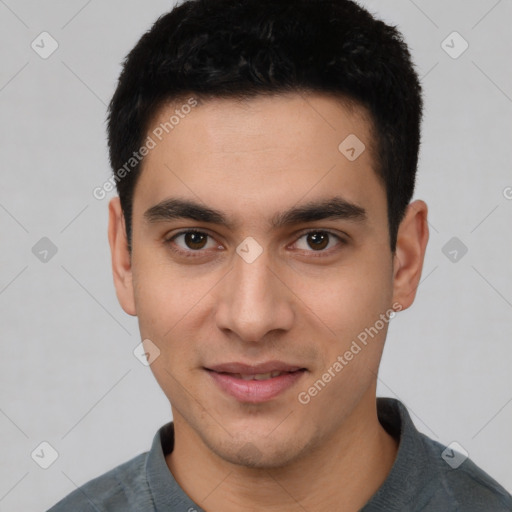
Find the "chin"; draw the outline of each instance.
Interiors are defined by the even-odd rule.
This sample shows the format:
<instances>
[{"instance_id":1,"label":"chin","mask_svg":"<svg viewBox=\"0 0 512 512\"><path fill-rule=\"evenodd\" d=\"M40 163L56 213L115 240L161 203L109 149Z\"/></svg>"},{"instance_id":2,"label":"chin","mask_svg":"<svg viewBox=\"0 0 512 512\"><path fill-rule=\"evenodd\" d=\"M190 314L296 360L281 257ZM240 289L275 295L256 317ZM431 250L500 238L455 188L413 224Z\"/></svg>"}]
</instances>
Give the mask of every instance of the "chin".
<instances>
[{"instance_id":1,"label":"chin","mask_svg":"<svg viewBox=\"0 0 512 512\"><path fill-rule=\"evenodd\" d=\"M254 469L274 469L287 466L299 458L305 452L295 443L286 443L281 440L277 440L273 443L266 439L259 441L238 442L230 446L218 447L210 447L220 458L236 465Z\"/></svg>"}]
</instances>

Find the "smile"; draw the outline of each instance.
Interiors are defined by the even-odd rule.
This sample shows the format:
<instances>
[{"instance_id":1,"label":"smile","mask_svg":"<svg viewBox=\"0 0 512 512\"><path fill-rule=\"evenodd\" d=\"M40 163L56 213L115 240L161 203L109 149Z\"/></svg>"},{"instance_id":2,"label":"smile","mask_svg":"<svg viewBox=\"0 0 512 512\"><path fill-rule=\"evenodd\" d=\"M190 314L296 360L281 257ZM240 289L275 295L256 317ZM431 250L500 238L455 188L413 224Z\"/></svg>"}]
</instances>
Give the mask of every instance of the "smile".
<instances>
[{"instance_id":1,"label":"smile","mask_svg":"<svg viewBox=\"0 0 512 512\"><path fill-rule=\"evenodd\" d=\"M252 366L231 363L229 364L205 369L217 387L221 391L240 402L247 403L261 403L274 399L295 385L302 377L307 369L295 367L281 363L273 365L282 367L271 370L261 372L255 371L261 368L272 366L273 362L262 365ZM229 370L240 370L238 371L227 371Z\"/></svg>"}]
</instances>

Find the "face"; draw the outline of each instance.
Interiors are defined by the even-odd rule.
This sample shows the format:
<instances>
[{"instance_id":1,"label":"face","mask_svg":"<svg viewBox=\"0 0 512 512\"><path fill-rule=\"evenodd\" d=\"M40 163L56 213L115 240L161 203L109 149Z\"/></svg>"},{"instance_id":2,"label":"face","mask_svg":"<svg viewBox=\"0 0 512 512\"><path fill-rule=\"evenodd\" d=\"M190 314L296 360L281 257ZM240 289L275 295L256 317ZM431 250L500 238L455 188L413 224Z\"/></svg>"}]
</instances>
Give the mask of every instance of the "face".
<instances>
[{"instance_id":1,"label":"face","mask_svg":"<svg viewBox=\"0 0 512 512\"><path fill-rule=\"evenodd\" d=\"M319 95L281 95L240 101L215 99L188 109L168 134L153 131L171 118L180 105L162 107L149 133L157 143L146 157L134 194L131 260L126 253L119 202L112 201L110 234L118 298L126 312L137 315L148 353L157 355L150 367L171 404L176 429L224 460L253 467L276 467L292 463L336 435L362 402L375 394L375 381L391 310L405 308L412 300L415 277L407 247L407 231L401 236L395 257L390 251L385 188L375 173L370 125L361 108L349 108L332 98ZM421 222L411 221L416 233ZM349 135L351 144L339 146ZM424 257L419 247L416 261Z\"/></svg>"}]
</instances>

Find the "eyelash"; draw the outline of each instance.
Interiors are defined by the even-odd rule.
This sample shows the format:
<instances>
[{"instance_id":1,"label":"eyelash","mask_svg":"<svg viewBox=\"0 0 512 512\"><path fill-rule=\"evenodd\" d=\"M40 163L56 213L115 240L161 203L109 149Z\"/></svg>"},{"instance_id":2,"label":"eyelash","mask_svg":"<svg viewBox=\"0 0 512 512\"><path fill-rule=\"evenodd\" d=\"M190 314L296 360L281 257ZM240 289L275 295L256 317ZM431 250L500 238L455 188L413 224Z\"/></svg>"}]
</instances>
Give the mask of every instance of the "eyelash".
<instances>
[{"instance_id":1,"label":"eyelash","mask_svg":"<svg viewBox=\"0 0 512 512\"><path fill-rule=\"evenodd\" d=\"M174 253L189 258L201 257L205 250L190 250L176 249L173 245L173 241L178 237L185 234L194 233L205 235L210 238L214 238L206 232L193 228L189 228L181 231L164 240L164 241ZM301 233L298 237L296 241L312 233L318 233L327 234L331 237L336 238L341 245L345 245L348 242L338 235L328 230L314 229L309 230ZM314 251L305 251L313 253L311 257L321 257L326 254L330 254L332 247L330 250Z\"/></svg>"}]
</instances>

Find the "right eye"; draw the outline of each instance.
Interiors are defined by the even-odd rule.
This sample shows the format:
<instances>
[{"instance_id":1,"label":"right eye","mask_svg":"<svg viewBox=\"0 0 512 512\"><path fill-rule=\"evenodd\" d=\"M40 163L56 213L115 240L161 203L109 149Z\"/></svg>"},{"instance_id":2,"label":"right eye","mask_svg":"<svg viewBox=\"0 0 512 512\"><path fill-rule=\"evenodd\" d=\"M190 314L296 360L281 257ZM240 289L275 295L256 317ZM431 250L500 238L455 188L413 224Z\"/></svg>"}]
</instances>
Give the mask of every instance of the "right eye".
<instances>
[{"instance_id":1,"label":"right eye","mask_svg":"<svg viewBox=\"0 0 512 512\"><path fill-rule=\"evenodd\" d=\"M219 246L212 240L209 248L208 245L208 238L213 238L207 233L194 229L190 229L186 230L183 230L166 239L165 241L170 247L172 251L186 257L193 257L200 256L200 254L193 254L198 253L206 252L202 249L214 248Z\"/></svg>"}]
</instances>

